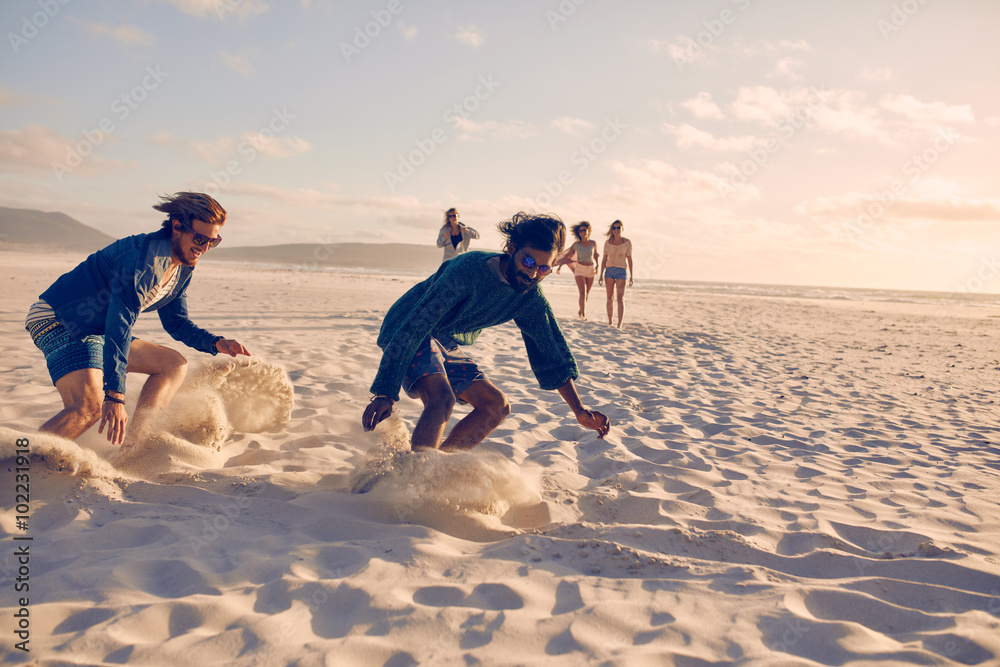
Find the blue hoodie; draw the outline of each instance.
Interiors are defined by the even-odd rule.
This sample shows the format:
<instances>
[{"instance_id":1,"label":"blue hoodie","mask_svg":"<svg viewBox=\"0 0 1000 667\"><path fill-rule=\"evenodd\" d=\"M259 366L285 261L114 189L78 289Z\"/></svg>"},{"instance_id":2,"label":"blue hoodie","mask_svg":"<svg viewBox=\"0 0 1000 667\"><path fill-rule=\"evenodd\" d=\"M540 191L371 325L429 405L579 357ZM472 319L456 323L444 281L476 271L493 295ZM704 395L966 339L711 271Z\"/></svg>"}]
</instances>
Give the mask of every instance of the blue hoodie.
<instances>
[{"instance_id":1,"label":"blue hoodie","mask_svg":"<svg viewBox=\"0 0 1000 667\"><path fill-rule=\"evenodd\" d=\"M159 283L171 263L171 232L162 228L156 232L125 237L88 257L76 267L56 280L40 297L52 307L58 321L66 327L73 336L104 335L104 390L124 393L128 355L132 337L131 332L145 298ZM172 291L145 311L157 311L164 329L175 339L197 350L216 355L215 343L222 338L196 326L189 320L186 302L186 290L194 268L182 264Z\"/></svg>"}]
</instances>

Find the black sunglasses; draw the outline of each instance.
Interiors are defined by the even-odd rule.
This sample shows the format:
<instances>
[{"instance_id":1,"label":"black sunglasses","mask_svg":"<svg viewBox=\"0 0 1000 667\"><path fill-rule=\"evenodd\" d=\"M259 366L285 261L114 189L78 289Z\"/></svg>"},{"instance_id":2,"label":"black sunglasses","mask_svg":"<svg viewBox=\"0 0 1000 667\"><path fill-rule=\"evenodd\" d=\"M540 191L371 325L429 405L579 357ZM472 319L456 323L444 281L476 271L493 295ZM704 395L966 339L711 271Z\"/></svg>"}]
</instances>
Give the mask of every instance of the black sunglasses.
<instances>
[{"instance_id":1,"label":"black sunglasses","mask_svg":"<svg viewBox=\"0 0 1000 667\"><path fill-rule=\"evenodd\" d=\"M186 222L178 220L181 226L185 231L190 232L193 236L192 240L195 245L202 246L208 243L210 248L214 248L220 244L222 240L222 236L210 237L197 232L190 226Z\"/></svg>"}]
</instances>

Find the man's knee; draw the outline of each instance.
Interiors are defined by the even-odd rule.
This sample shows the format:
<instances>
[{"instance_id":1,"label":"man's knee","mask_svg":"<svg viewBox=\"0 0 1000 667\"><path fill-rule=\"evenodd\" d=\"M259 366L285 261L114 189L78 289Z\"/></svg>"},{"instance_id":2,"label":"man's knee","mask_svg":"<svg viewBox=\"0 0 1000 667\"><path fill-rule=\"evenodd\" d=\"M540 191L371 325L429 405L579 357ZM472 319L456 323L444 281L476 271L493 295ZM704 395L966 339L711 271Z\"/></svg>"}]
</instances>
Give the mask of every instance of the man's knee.
<instances>
[{"instance_id":1,"label":"man's knee","mask_svg":"<svg viewBox=\"0 0 1000 667\"><path fill-rule=\"evenodd\" d=\"M186 374L187 370L188 361L181 353L171 349L169 349L166 358L166 365L169 373L183 376Z\"/></svg>"},{"instance_id":2,"label":"man's knee","mask_svg":"<svg viewBox=\"0 0 1000 667\"><path fill-rule=\"evenodd\" d=\"M505 420L511 411L511 407L505 395L499 390L495 388L491 388L491 390L485 395L480 407L486 411L492 416L494 421L498 424Z\"/></svg>"},{"instance_id":3,"label":"man's knee","mask_svg":"<svg viewBox=\"0 0 1000 667\"><path fill-rule=\"evenodd\" d=\"M420 380L416 389L425 406L425 410L434 410L450 416L456 402L455 396L446 378L440 375L430 375Z\"/></svg>"},{"instance_id":4,"label":"man's knee","mask_svg":"<svg viewBox=\"0 0 1000 667\"><path fill-rule=\"evenodd\" d=\"M99 393L91 392L87 392L82 398L67 407L77 413L80 418L91 426L101 418L103 398Z\"/></svg>"}]
</instances>

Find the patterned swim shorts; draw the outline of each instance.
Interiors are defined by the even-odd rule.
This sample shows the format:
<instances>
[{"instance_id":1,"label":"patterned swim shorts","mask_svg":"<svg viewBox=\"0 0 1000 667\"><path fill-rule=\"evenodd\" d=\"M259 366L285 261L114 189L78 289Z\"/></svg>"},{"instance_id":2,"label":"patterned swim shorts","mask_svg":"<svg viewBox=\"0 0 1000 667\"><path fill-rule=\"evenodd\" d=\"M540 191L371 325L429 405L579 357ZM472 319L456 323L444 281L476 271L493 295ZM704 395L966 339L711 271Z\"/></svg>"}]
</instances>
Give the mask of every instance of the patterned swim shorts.
<instances>
[{"instance_id":1,"label":"patterned swim shorts","mask_svg":"<svg viewBox=\"0 0 1000 667\"><path fill-rule=\"evenodd\" d=\"M456 398L467 389L473 382L487 378L472 359L459 350L457 345L449 349L437 338L427 338L419 347L404 377L402 387L409 397L419 398L412 390L417 381L431 374L442 374L446 376ZM458 403L465 404L464 400L458 399Z\"/></svg>"},{"instance_id":2,"label":"patterned swim shorts","mask_svg":"<svg viewBox=\"0 0 1000 667\"><path fill-rule=\"evenodd\" d=\"M67 328L53 318L33 322L26 327L35 344L45 356L49 373L53 383L70 372L87 368L103 369L104 335L89 335L81 337L73 337Z\"/></svg>"}]
</instances>

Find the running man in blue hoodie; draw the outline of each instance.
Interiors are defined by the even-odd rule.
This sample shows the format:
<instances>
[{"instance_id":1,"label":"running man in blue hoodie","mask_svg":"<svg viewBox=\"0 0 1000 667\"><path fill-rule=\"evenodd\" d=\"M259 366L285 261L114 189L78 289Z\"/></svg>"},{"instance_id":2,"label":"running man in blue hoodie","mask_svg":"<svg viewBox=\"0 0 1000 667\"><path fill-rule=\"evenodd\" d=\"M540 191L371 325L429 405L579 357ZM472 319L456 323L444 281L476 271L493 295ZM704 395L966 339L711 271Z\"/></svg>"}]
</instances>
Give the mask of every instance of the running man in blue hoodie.
<instances>
[{"instance_id":1,"label":"running man in blue hoodie","mask_svg":"<svg viewBox=\"0 0 1000 667\"><path fill-rule=\"evenodd\" d=\"M99 433L107 426L107 440L119 445L126 441L127 422L129 446L144 433L158 410L168 406L186 374L186 361L180 352L132 337L131 330L140 312L157 311L165 331L184 344L207 354L251 355L242 344L199 328L188 317L186 291L199 257L222 241L219 232L226 219L226 211L210 196L198 193L182 192L163 197L153 208L168 215L159 231L122 238L92 255L53 283L30 308L25 326L37 347L44 353L51 378L64 403L64 409L39 429L74 440L100 420ZM136 411L130 423L124 405L127 371L149 375L139 395Z\"/></svg>"}]
</instances>

